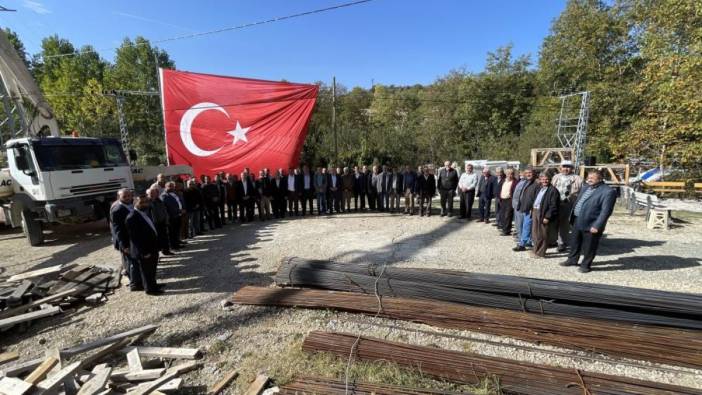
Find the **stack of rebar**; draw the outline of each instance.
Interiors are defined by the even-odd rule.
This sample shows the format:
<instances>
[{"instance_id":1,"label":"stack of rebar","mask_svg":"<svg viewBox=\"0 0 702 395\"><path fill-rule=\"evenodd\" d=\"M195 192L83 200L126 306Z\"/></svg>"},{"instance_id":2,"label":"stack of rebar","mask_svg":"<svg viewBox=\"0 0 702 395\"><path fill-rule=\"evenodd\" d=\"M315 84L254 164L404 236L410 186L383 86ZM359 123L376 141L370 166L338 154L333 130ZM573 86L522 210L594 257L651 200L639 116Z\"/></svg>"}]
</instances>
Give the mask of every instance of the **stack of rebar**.
<instances>
[{"instance_id":1,"label":"stack of rebar","mask_svg":"<svg viewBox=\"0 0 702 395\"><path fill-rule=\"evenodd\" d=\"M353 395L451 395L451 392L412 388L406 387L381 384L350 382L348 385L343 381L314 377L304 377L295 379L293 382L280 387L280 394L289 395L300 395L304 394L313 395L344 395L348 394ZM462 392L463 395L468 393Z\"/></svg>"},{"instance_id":2,"label":"stack of rebar","mask_svg":"<svg viewBox=\"0 0 702 395\"><path fill-rule=\"evenodd\" d=\"M702 391L694 389L627 378L523 362L462 352L392 342L346 334L317 332L311 332L304 341L303 348L307 352L329 352L345 358L352 356L357 360L391 362L403 367L420 369L423 374L459 383L477 385L485 378L497 378L502 393L534 395L615 395L633 394L640 395L702 395Z\"/></svg>"},{"instance_id":3,"label":"stack of rebar","mask_svg":"<svg viewBox=\"0 0 702 395\"><path fill-rule=\"evenodd\" d=\"M367 263L344 264L296 258L285 258L274 279L278 285L299 286L408 298L433 300L514 310L545 315L557 315L581 318L621 321L630 323L694 329L702 329L702 295L660 291L626 287L518 277L437 270L403 269Z\"/></svg>"},{"instance_id":4,"label":"stack of rebar","mask_svg":"<svg viewBox=\"0 0 702 395\"><path fill-rule=\"evenodd\" d=\"M385 297L381 299L380 316L452 329L468 330L510 337L535 343L540 343L656 362L698 368L702 368L702 332L698 331L610 322L554 316L543 316L513 311L426 300ZM379 310L378 300L374 295L320 290L256 287L251 286L240 289L233 297L234 303L255 305L296 306L310 308L333 309L356 313L375 315Z\"/></svg>"}]
</instances>

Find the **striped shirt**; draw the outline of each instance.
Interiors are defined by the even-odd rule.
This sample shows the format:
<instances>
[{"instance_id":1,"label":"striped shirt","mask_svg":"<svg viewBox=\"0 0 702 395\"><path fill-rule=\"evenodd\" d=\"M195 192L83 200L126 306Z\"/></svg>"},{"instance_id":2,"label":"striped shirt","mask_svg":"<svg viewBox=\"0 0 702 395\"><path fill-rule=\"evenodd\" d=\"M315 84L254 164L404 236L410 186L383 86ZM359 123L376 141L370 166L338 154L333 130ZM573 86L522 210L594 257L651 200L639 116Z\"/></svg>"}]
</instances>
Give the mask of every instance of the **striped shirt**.
<instances>
[{"instance_id":1,"label":"striped shirt","mask_svg":"<svg viewBox=\"0 0 702 395\"><path fill-rule=\"evenodd\" d=\"M595 191L597 187L600 184L593 186L591 186L584 191L583 194L582 198L579 199L574 209L574 214L576 217L580 216L583 207L585 202L590 198Z\"/></svg>"}]
</instances>

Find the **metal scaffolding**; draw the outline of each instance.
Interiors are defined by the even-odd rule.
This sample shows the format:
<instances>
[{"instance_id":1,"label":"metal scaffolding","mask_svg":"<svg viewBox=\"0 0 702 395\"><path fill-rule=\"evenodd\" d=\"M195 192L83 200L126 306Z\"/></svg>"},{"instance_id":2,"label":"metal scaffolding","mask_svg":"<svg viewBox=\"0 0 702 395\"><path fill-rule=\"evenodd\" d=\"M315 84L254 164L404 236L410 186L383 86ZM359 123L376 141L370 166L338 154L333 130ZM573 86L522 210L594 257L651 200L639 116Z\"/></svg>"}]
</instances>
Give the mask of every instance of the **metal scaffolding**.
<instances>
[{"instance_id":1,"label":"metal scaffolding","mask_svg":"<svg viewBox=\"0 0 702 395\"><path fill-rule=\"evenodd\" d=\"M574 93L560 96L561 102L561 106L556 133L559 141L563 148L571 148L575 151L574 162L575 167L580 166L584 159L584 153L588 127L590 91L584 91L582 92Z\"/></svg>"}]
</instances>

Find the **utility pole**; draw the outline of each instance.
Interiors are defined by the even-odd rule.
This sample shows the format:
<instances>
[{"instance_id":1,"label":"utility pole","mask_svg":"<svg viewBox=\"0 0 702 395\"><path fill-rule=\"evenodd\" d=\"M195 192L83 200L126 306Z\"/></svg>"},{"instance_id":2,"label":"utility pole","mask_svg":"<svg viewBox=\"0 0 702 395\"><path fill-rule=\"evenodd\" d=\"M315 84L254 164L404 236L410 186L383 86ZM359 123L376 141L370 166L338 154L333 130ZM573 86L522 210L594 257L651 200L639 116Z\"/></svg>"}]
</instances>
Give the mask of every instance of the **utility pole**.
<instances>
[{"instance_id":1,"label":"utility pole","mask_svg":"<svg viewBox=\"0 0 702 395\"><path fill-rule=\"evenodd\" d=\"M584 160L584 156L589 118L589 111L590 91L581 92L563 95L560 96L561 104L561 108L558 121L556 134L563 148L571 148L575 151L573 161L576 168L580 166Z\"/></svg>"},{"instance_id":2,"label":"utility pole","mask_svg":"<svg viewBox=\"0 0 702 395\"><path fill-rule=\"evenodd\" d=\"M336 83L335 76L333 76L332 87L332 128L334 140L335 165L338 166L338 141L336 125Z\"/></svg>"}]
</instances>

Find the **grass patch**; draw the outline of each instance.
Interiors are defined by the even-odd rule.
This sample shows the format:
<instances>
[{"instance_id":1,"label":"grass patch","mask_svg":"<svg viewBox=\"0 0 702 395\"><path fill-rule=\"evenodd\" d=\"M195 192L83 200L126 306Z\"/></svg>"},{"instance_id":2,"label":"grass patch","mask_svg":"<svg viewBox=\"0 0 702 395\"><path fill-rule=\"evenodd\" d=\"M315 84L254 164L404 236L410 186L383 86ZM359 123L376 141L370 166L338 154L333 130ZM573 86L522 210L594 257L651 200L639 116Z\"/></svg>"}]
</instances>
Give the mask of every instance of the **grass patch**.
<instances>
[{"instance_id":1,"label":"grass patch","mask_svg":"<svg viewBox=\"0 0 702 395\"><path fill-rule=\"evenodd\" d=\"M263 351L244 356L238 368L240 373L237 384L240 388L245 388L255 377L259 373L264 373L273 379L277 385L284 385L292 381L296 376L317 376L334 379L344 380L347 364L347 359L326 353L309 354L302 351L302 340L296 338L286 345L282 345L278 352ZM390 362L369 362L361 361L352 363L349 373L350 380L365 382L456 392L462 392L480 395L494 395L499 394L497 381L490 379L484 380L477 386L460 385L424 376L419 369L407 369Z\"/></svg>"}]
</instances>

